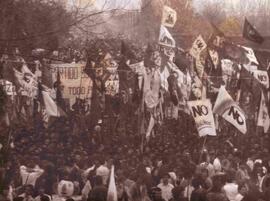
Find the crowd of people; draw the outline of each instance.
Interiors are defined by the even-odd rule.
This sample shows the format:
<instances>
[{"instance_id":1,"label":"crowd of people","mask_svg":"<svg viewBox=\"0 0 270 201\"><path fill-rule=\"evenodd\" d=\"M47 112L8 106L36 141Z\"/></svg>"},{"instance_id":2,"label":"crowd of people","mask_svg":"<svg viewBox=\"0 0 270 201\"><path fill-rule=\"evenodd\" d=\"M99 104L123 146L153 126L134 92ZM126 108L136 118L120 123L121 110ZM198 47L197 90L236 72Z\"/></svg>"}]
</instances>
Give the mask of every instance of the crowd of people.
<instances>
[{"instance_id":1,"label":"crowd of people","mask_svg":"<svg viewBox=\"0 0 270 201\"><path fill-rule=\"evenodd\" d=\"M111 166L115 165L115 172L118 200L150 200L157 201L162 200L189 201L211 201L270 200L270 177L269 173L270 161L268 146L261 144L260 138L267 140L268 136L260 136L253 135L245 136L237 143L239 136L221 133L219 139L209 137L204 145L201 139L197 137L196 130L188 129L192 123L174 120L168 121L161 130L157 130L155 136L142 151L140 147L140 137L131 131L125 134L119 133L112 135L109 131L103 132L105 125L99 125L101 129L96 129L92 132L84 132L79 135L74 135L72 131L72 124L70 119L65 118L55 122L53 126L39 133L21 128L15 131L10 147L2 153L3 157L7 158L6 163L1 168L1 182L2 190L0 200L6 201L17 200L29 201L36 200L57 200L56 195L62 196L62 200L70 200L75 199L92 201L105 201L107 197L108 184Z\"/></svg>"},{"instance_id":2,"label":"crowd of people","mask_svg":"<svg viewBox=\"0 0 270 201\"><path fill-rule=\"evenodd\" d=\"M126 121L125 129L117 128L114 132L104 119L92 129L80 129L74 133L76 121L80 121L71 114L65 117L57 118L47 127L30 128L21 126L12 129L12 136L6 137L2 144L0 151L2 162L0 170L0 180L1 184L0 201L70 201L74 200L91 201L106 201L107 197L110 174L113 165L115 171L117 197L119 201L258 201L270 201L270 164L269 135L258 131L256 125L250 123L249 132L245 136L240 134L227 122L221 120L220 124L224 124L218 132L218 137L199 138L193 119L183 111L179 111L178 119L164 119L162 125L154 128L154 134L148 143L142 143L142 137L134 128L134 122L131 116L135 116L136 110L130 110L133 114L126 115L130 121ZM77 62L83 55L73 50L72 56L68 52L68 62ZM62 56L55 52L55 58L64 58Z\"/></svg>"}]
</instances>

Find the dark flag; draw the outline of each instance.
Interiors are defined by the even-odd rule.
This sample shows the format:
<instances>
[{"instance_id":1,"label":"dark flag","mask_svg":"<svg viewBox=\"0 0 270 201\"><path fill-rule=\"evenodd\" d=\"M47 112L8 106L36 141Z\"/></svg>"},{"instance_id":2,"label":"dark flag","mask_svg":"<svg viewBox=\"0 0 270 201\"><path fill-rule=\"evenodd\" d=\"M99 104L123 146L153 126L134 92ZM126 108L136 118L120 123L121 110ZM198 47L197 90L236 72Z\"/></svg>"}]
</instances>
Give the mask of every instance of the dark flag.
<instances>
[{"instance_id":1,"label":"dark flag","mask_svg":"<svg viewBox=\"0 0 270 201\"><path fill-rule=\"evenodd\" d=\"M98 120L102 119L103 113L104 115L105 105L105 83L108 78L109 78L110 74L106 68L106 66L102 66L102 60L103 62L105 56L104 51L95 46L90 50L88 50L87 61L84 71L91 79L93 83L92 92L90 111L91 117L91 127L94 127L98 121Z\"/></svg>"},{"instance_id":2,"label":"dark flag","mask_svg":"<svg viewBox=\"0 0 270 201\"><path fill-rule=\"evenodd\" d=\"M256 43L261 44L264 42L264 39L260 34L250 23L247 19L245 19L243 31L243 37L251 41Z\"/></svg>"},{"instance_id":3,"label":"dark flag","mask_svg":"<svg viewBox=\"0 0 270 201\"><path fill-rule=\"evenodd\" d=\"M205 61L205 66L204 71L210 79L208 79L212 82L213 86L219 88L222 81L222 72L220 60L218 52L214 51L217 55L217 58L215 58L215 62L214 63L212 56L211 58L210 51L212 50L207 49L207 53Z\"/></svg>"},{"instance_id":4,"label":"dark flag","mask_svg":"<svg viewBox=\"0 0 270 201\"><path fill-rule=\"evenodd\" d=\"M43 111L42 111L44 103L43 98L42 92L43 88L41 83L39 82L38 84L37 95L34 99L33 108L33 121L36 133L38 133L43 127L44 129L44 120L46 121L43 116Z\"/></svg>"},{"instance_id":5,"label":"dark flag","mask_svg":"<svg viewBox=\"0 0 270 201\"><path fill-rule=\"evenodd\" d=\"M57 80L54 85L54 86L56 90L56 101L57 105L64 109L65 109L64 104L63 95L62 97L61 82L60 73L58 69L57 76Z\"/></svg>"}]
</instances>

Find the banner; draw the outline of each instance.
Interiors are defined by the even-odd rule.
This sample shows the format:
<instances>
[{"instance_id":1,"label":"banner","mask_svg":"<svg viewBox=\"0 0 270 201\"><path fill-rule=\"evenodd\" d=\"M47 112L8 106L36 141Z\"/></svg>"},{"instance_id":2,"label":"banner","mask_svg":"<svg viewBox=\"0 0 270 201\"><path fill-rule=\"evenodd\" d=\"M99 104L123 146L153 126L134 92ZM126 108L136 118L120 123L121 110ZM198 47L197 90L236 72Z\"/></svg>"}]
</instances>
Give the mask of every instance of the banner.
<instances>
[{"instance_id":1,"label":"banner","mask_svg":"<svg viewBox=\"0 0 270 201\"><path fill-rule=\"evenodd\" d=\"M259 110L257 124L257 126L260 126L264 128L264 133L267 133L268 129L269 131L270 124L270 120L268 110L265 99L263 92L261 94L261 98Z\"/></svg>"},{"instance_id":2,"label":"banner","mask_svg":"<svg viewBox=\"0 0 270 201\"><path fill-rule=\"evenodd\" d=\"M190 50L190 54L195 58L199 58L200 54L207 46L206 42L203 39L201 35L199 35L195 40L193 43L193 44Z\"/></svg>"},{"instance_id":3,"label":"banner","mask_svg":"<svg viewBox=\"0 0 270 201\"><path fill-rule=\"evenodd\" d=\"M75 103L76 99L76 98L85 99L87 103L88 101L90 104L90 100L92 92L92 80L84 73L85 63L84 64L78 63L72 64L74 63L69 63L65 64L51 64L52 79L54 84L57 80L57 73L59 70L62 88L62 92L63 98L69 100L70 106L71 106Z\"/></svg>"},{"instance_id":4,"label":"banner","mask_svg":"<svg viewBox=\"0 0 270 201\"><path fill-rule=\"evenodd\" d=\"M217 114L221 116L226 120L236 127L238 130L244 134L247 132L246 118L245 117L244 113L240 107L238 106L236 102L234 102L232 98L226 90L224 86L221 86L213 109L213 113Z\"/></svg>"},{"instance_id":5,"label":"banner","mask_svg":"<svg viewBox=\"0 0 270 201\"><path fill-rule=\"evenodd\" d=\"M208 135L212 136L216 136L216 132L213 114L211 109L212 107L211 103L209 99L203 99L205 100L188 101L188 106L191 112L196 124L198 132L200 137Z\"/></svg>"},{"instance_id":6,"label":"banner","mask_svg":"<svg viewBox=\"0 0 270 201\"><path fill-rule=\"evenodd\" d=\"M175 48L176 47L176 43L174 39L170 33L165 26L161 25L160 30L159 40L159 44L162 45L169 47Z\"/></svg>"},{"instance_id":7,"label":"banner","mask_svg":"<svg viewBox=\"0 0 270 201\"><path fill-rule=\"evenodd\" d=\"M0 79L0 85L4 86L3 87L4 92L5 91L8 96L12 96L17 95L16 93L15 86L12 82L2 79Z\"/></svg>"},{"instance_id":8,"label":"banner","mask_svg":"<svg viewBox=\"0 0 270 201\"><path fill-rule=\"evenodd\" d=\"M173 9L167 6L164 6L163 9L162 20L161 24L168 27L174 27L175 24L177 20L177 12Z\"/></svg>"}]
</instances>

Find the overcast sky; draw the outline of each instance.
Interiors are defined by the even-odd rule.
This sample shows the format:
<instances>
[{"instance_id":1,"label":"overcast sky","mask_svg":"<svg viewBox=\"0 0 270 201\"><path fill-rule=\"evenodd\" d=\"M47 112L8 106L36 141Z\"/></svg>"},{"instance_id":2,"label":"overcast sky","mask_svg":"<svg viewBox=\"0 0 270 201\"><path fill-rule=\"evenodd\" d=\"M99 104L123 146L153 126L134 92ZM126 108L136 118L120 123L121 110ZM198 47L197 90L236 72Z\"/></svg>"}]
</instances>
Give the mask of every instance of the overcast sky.
<instances>
[{"instance_id":1,"label":"overcast sky","mask_svg":"<svg viewBox=\"0 0 270 201\"><path fill-rule=\"evenodd\" d=\"M242 8L244 7L248 8L251 10L253 10L257 8L255 7L261 3L266 3L268 2L269 7L270 5L270 0L193 0L193 4L195 8L199 11L202 7L203 9L204 4L211 3L220 3L224 4L225 8L226 9L230 10L230 8L234 8L236 9L240 7ZM75 2L79 2L82 6L86 4L90 1L95 1L95 6L98 8L102 8L105 2L106 2L106 8L108 9L121 8L125 7L125 9L139 9L141 4L141 0L66 0L70 3ZM158 1L156 0L151 0L154 1Z\"/></svg>"}]
</instances>

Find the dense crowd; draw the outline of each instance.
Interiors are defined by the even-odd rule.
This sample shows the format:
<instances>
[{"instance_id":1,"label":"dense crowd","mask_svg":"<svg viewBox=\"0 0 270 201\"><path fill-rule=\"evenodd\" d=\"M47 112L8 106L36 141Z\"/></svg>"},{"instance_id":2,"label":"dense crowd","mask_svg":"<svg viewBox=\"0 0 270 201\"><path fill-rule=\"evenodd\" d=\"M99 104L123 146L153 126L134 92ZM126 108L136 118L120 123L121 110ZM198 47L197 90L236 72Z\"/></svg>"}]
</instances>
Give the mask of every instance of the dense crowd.
<instances>
[{"instance_id":1,"label":"dense crowd","mask_svg":"<svg viewBox=\"0 0 270 201\"><path fill-rule=\"evenodd\" d=\"M83 132L78 135L72 132L71 119L62 119L55 122L53 126L38 133L33 130L21 129L16 130L10 146L2 156L8 159L1 169L1 183L3 187L0 200L22 200L26 201L37 200L51 200L54 195L60 195L66 198L76 199L76 195L80 195L82 200L102 201L107 199L108 182L111 165L114 164L115 170L118 200L171 200L182 201L186 200L195 201L199 200L218 201L228 200L232 201L243 200L269 200L270 187L269 166L270 168L269 146L263 144L259 139L268 140L268 135L262 136L250 135L242 137L221 133L218 139L209 137L202 150L203 141L197 137L196 131L187 128L192 128L190 122L171 120L165 123L161 130L156 130L156 134L142 151L140 144L140 136L133 132L125 133L112 134L106 130L105 125L98 125L93 132ZM64 189L62 185L67 185Z\"/></svg>"},{"instance_id":2,"label":"dense crowd","mask_svg":"<svg viewBox=\"0 0 270 201\"><path fill-rule=\"evenodd\" d=\"M270 201L270 170L269 135L261 133L254 123L250 123L249 132L245 135L238 134L232 126L224 121L220 121L221 126L216 137L199 138L192 118L184 112L179 110L179 119L164 119L161 125L154 127L154 134L148 143L142 143L142 137L136 131L134 122L136 110L131 110L132 114L127 115L125 130L118 125L117 129L112 129L114 123L109 123L104 119L91 129L82 129L81 118L75 119L75 112L54 120L46 127L31 128L21 126L12 128L12 137L6 138L1 144L5 146L0 149L2 161L0 172L1 190L0 201L56 201L60 200L107 201L107 196L110 171L114 164L118 201L245 201ZM66 50L63 54L58 52L54 52L55 59L67 59L66 62L76 62L83 58L82 54L77 51Z\"/></svg>"}]
</instances>

